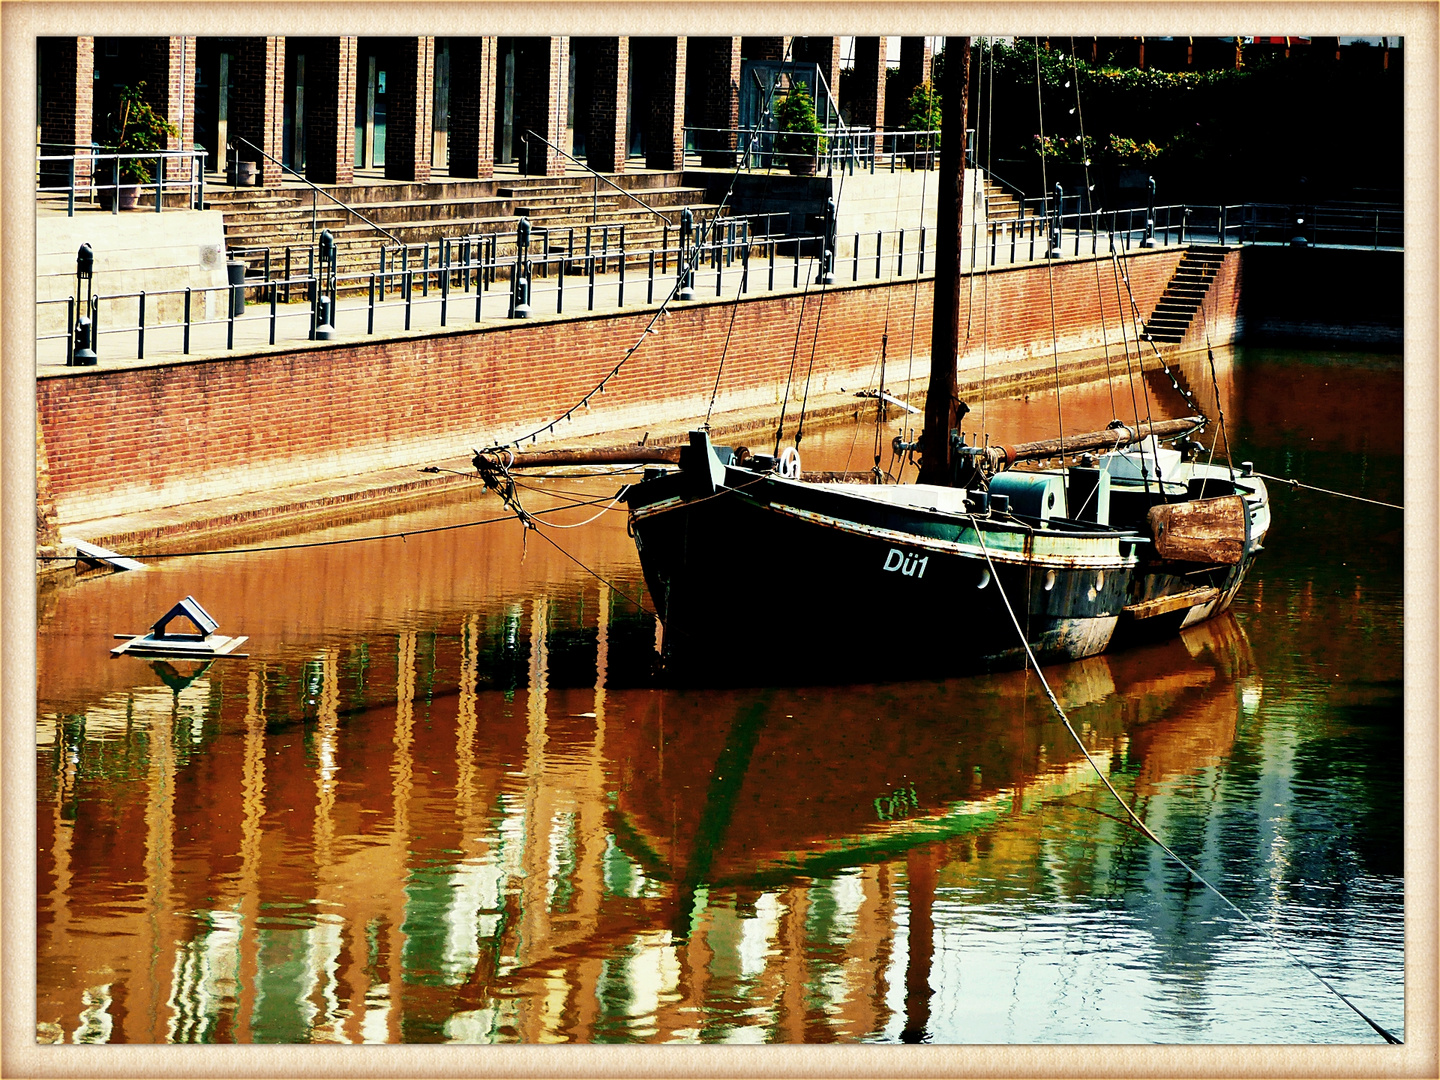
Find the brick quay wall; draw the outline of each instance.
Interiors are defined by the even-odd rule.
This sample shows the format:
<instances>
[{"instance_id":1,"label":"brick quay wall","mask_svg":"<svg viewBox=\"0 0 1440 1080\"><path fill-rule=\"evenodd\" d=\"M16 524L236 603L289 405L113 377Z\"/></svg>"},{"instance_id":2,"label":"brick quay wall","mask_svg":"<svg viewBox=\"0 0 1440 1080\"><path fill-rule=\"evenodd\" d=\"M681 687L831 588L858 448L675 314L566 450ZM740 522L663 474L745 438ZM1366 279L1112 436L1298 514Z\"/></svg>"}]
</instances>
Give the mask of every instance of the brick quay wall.
<instances>
[{"instance_id":1,"label":"brick quay wall","mask_svg":"<svg viewBox=\"0 0 1440 1080\"><path fill-rule=\"evenodd\" d=\"M475 447L510 441L573 410L540 444L634 427L672 436L705 411L724 354L716 411L779 405L795 358L790 410L796 409L814 356L808 400L812 409L878 383L882 336L888 335L888 383L927 373L933 280L926 279L754 297L736 304L719 300L676 305L587 408L575 408L643 333L654 309L557 317L198 358L108 364L43 372L37 379L38 444L44 448L45 486L63 525L395 467L453 460ZM962 282L962 380L977 378L981 365L1002 383L1023 371L1052 370L1052 319L1062 369L1079 369L1105 346L1119 356L1122 318L1111 261L1083 259L995 270ZM1240 330L1240 252L1231 252L1182 348L1218 344L1235 340ZM1136 253L1125 260L1135 307L1144 319L1175 271L1181 248Z\"/></svg>"}]
</instances>

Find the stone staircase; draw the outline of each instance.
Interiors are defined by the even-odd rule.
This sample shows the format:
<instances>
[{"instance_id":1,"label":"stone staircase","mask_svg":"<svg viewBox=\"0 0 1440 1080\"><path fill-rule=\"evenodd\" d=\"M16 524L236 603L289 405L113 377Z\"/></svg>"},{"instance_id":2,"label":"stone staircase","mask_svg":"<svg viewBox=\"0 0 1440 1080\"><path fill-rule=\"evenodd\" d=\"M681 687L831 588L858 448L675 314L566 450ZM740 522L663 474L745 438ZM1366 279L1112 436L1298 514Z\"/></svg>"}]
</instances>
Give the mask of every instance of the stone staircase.
<instances>
[{"instance_id":1,"label":"stone staircase","mask_svg":"<svg viewBox=\"0 0 1440 1080\"><path fill-rule=\"evenodd\" d=\"M987 178L983 178L983 194L987 222L1019 220L1021 216L1021 208L1019 200L1015 196Z\"/></svg>"},{"instance_id":2,"label":"stone staircase","mask_svg":"<svg viewBox=\"0 0 1440 1080\"><path fill-rule=\"evenodd\" d=\"M1191 245L1184 253L1171 280L1143 327L1142 336L1159 344L1181 342L1206 295L1225 257L1225 248L1211 245Z\"/></svg>"},{"instance_id":3,"label":"stone staircase","mask_svg":"<svg viewBox=\"0 0 1440 1080\"><path fill-rule=\"evenodd\" d=\"M408 266L416 269L425 263L425 244L431 269L439 263L442 238L490 237L501 260L514 255L519 218L527 217L532 225L531 257L541 256L548 236L552 256L575 247L570 259L583 259L587 226L593 252L608 241L612 268L618 259L622 230L627 261L640 262L668 236L672 248L676 242L682 208L689 206L699 221L714 211L701 188L681 186L678 173L638 173L614 179L645 205L587 177L520 178L404 184L353 184L322 188L391 234L387 236L336 203L301 185L272 188L207 187L207 208L223 212L227 250L248 264L250 280L263 275L267 250L271 278L284 276L288 247L292 274L303 275L309 270L312 240L327 227L335 237L339 275L367 275L380 269L381 248L388 248L385 269L398 268L396 241L410 247Z\"/></svg>"}]
</instances>

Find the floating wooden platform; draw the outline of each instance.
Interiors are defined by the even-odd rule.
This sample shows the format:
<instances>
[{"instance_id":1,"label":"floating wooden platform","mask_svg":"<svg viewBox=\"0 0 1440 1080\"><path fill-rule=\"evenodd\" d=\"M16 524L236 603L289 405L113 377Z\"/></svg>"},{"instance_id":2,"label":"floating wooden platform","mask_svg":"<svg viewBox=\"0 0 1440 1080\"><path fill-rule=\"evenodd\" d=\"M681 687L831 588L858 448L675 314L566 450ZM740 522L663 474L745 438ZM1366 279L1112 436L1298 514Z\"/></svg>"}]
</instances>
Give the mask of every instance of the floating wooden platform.
<instances>
[{"instance_id":1,"label":"floating wooden platform","mask_svg":"<svg viewBox=\"0 0 1440 1080\"><path fill-rule=\"evenodd\" d=\"M247 658L249 654L235 652L236 648L248 639L248 635L232 637L212 633L202 639L191 641L182 641L157 637L153 634L139 635L116 634L116 638L125 642L111 650L112 656L125 655L205 660L222 657Z\"/></svg>"}]
</instances>

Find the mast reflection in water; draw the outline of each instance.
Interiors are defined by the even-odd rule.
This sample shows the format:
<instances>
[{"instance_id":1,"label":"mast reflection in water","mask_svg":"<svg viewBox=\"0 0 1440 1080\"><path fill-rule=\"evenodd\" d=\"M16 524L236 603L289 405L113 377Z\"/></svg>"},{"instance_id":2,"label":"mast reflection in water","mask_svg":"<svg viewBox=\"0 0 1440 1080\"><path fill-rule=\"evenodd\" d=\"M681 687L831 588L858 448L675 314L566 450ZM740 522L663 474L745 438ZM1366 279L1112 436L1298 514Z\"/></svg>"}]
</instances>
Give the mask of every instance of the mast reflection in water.
<instances>
[{"instance_id":1,"label":"mast reflection in water","mask_svg":"<svg viewBox=\"0 0 1440 1080\"><path fill-rule=\"evenodd\" d=\"M871 686L673 690L654 679L656 630L621 513L556 538L607 585L539 541L523 553L515 524L415 535L423 527L493 516L494 500L476 501L322 533L325 538L409 529L408 540L161 562L153 570L81 583L43 598L39 642L37 1031L42 1042L764 1041L1367 1042L1374 1034L1339 1001L1128 826L1028 674ZM1171 640L1046 671L1094 759L1158 834L1392 1032L1403 1034L1400 517L1281 493L1275 535L1232 613ZM1267 469L1361 495L1399 501L1400 434L1377 418L1399 394L1399 360L1258 353L1224 372L1220 391L1242 453ZM186 592L199 598L229 632L250 634L250 657L201 668L107 657L111 633L143 626ZM757 612L754 640L716 643L742 663L748 650L784 648L787 613ZM806 442L810 467L844 467L858 431L842 426ZM875 612L872 649L904 649L905 613L860 596ZM535 481L545 491L609 497L614 478ZM1105 389L1074 392L1077 425L1111 408ZM1310 404L1281 421L1269 394ZM1347 423L1326 424L1326 408L1344 406Z\"/></svg>"}]
</instances>

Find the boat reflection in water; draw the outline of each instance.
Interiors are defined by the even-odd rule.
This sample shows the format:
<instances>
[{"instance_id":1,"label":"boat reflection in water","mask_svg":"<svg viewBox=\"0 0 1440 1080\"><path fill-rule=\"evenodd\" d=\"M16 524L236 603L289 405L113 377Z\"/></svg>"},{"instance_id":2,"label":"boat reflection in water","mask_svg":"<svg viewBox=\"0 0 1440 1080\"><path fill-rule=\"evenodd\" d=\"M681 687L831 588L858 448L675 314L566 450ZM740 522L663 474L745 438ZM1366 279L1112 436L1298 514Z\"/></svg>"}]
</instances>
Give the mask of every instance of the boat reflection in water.
<instances>
[{"instance_id":1,"label":"boat reflection in water","mask_svg":"<svg viewBox=\"0 0 1440 1080\"><path fill-rule=\"evenodd\" d=\"M497 514L491 498L324 531L309 540L406 532L405 540L177 560L42 595L37 655L37 1037L46 1042L826 1042L1374 1042L1365 1024L1128 825L1044 699L1033 673L877 685L681 691L656 682L657 630L620 510L562 536L566 551L611 585L509 524L423 534ZM1399 520L1313 500L1272 543L1230 612L1170 640L1045 669L1089 751L1152 829L1398 1035L1404 1032L1402 538ZM1258 461L1298 448L1291 476L1331 489L1353 488L1360 461L1370 497L1396 502L1403 490L1398 432L1382 421L1401 393L1398 363L1346 366L1324 357L1256 357L1246 370L1221 362L1218 386L1228 417L1260 414L1270 392L1340 409L1355 422L1259 431ZM196 667L109 656L114 634L142 628L187 593L247 641L250 657ZM874 429L861 423L807 436L807 460L834 470L866 465ZM1054 410L1038 399L990 404L990 424L1024 438ZM1108 392L1066 388L1065 416L1086 427L1113 414ZM552 494L610 500L616 479L534 481ZM856 650L905 647L880 621ZM592 504L546 518L558 523L594 517Z\"/></svg>"},{"instance_id":2,"label":"boat reflection in water","mask_svg":"<svg viewBox=\"0 0 1440 1080\"><path fill-rule=\"evenodd\" d=\"M402 1041L811 1040L887 1038L928 1028L933 928L944 922L937 889L1001 901L1006 885L980 866L1001 861L1041 890L1100 887L1102 851L1134 847L1133 833L1113 821L1096 777L1024 674L942 683L687 694L611 685L612 673L641 673L654 658L653 624L602 586L575 583L432 633L375 634L298 660L234 663L186 674L156 662L156 684L118 690L42 730L40 1036L63 1041ZM1239 626L1227 615L1172 644L1055 668L1052 681L1099 763L1142 800L1162 799L1168 783L1211 770L1233 741L1238 712L1257 691ZM1081 857L1052 868L1046 838L1056 806L1085 815Z\"/></svg>"}]
</instances>

